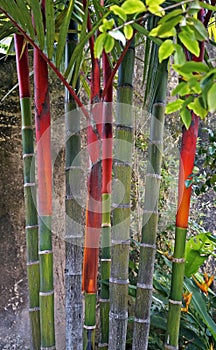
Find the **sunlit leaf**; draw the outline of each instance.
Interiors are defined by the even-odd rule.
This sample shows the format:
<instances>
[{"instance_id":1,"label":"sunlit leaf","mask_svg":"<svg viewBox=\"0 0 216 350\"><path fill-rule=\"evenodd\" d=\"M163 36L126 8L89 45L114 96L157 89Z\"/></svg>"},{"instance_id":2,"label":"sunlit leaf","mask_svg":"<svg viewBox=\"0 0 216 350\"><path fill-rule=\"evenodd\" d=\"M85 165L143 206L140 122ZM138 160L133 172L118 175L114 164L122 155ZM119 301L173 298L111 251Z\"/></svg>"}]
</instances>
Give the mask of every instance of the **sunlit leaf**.
<instances>
[{"instance_id":1,"label":"sunlit leaf","mask_svg":"<svg viewBox=\"0 0 216 350\"><path fill-rule=\"evenodd\" d=\"M180 40L183 44L188 50L189 51L193 54L198 57L200 53L200 51L199 44L197 40L193 40L190 35L187 34L189 33L184 30L179 33L178 36Z\"/></svg>"},{"instance_id":2,"label":"sunlit leaf","mask_svg":"<svg viewBox=\"0 0 216 350\"><path fill-rule=\"evenodd\" d=\"M112 5L110 8L110 9L114 14L118 16L124 21L126 21L127 17L127 15L126 15L124 10L120 7L117 5Z\"/></svg>"},{"instance_id":3,"label":"sunlit leaf","mask_svg":"<svg viewBox=\"0 0 216 350\"><path fill-rule=\"evenodd\" d=\"M190 129L189 128L191 124L191 112L186 108L182 108L180 112L180 114L182 121L186 128L186 129Z\"/></svg>"},{"instance_id":4,"label":"sunlit leaf","mask_svg":"<svg viewBox=\"0 0 216 350\"><path fill-rule=\"evenodd\" d=\"M211 113L215 112L216 108L216 84L215 82L209 90L207 94L207 99L209 110Z\"/></svg>"},{"instance_id":5,"label":"sunlit leaf","mask_svg":"<svg viewBox=\"0 0 216 350\"><path fill-rule=\"evenodd\" d=\"M171 56L174 51L175 48L172 40L167 40L162 43L162 44L159 48L159 61L160 63L165 59Z\"/></svg>"},{"instance_id":6,"label":"sunlit leaf","mask_svg":"<svg viewBox=\"0 0 216 350\"><path fill-rule=\"evenodd\" d=\"M132 14L144 12L146 11L146 8L143 2L139 0L126 0L122 5L121 7L125 13L126 14Z\"/></svg>"},{"instance_id":7,"label":"sunlit leaf","mask_svg":"<svg viewBox=\"0 0 216 350\"><path fill-rule=\"evenodd\" d=\"M181 109L182 106L184 102L184 100L179 99L175 101L169 103L166 107L165 113L168 114L178 111L180 109Z\"/></svg>"},{"instance_id":8,"label":"sunlit leaf","mask_svg":"<svg viewBox=\"0 0 216 350\"><path fill-rule=\"evenodd\" d=\"M133 28L132 26L128 24L129 25L124 26L124 33L127 40L130 40L132 38L133 34Z\"/></svg>"},{"instance_id":9,"label":"sunlit leaf","mask_svg":"<svg viewBox=\"0 0 216 350\"><path fill-rule=\"evenodd\" d=\"M99 58L101 55L104 47L105 41L107 37L107 34L106 33L102 33L102 34L98 36L95 42L94 49L94 54L96 58Z\"/></svg>"},{"instance_id":10,"label":"sunlit leaf","mask_svg":"<svg viewBox=\"0 0 216 350\"><path fill-rule=\"evenodd\" d=\"M207 110L201 105L200 100L199 98L195 98L194 101L188 104L188 108L192 110L195 114L199 116L203 119L207 116L208 112L208 110Z\"/></svg>"},{"instance_id":11,"label":"sunlit leaf","mask_svg":"<svg viewBox=\"0 0 216 350\"><path fill-rule=\"evenodd\" d=\"M113 38L109 35L107 35L104 46L105 52L107 53L111 52L114 46L115 42Z\"/></svg>"}]
</instances>

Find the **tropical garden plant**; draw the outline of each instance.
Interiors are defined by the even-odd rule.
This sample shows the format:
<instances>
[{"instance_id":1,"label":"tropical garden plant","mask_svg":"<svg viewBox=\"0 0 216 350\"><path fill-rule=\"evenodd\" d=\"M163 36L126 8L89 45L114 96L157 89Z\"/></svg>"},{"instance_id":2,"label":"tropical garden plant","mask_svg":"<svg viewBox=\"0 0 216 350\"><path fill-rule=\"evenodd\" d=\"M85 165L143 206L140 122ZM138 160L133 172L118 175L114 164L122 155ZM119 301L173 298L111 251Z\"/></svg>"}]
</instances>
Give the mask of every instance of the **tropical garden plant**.
<instances>
[{"instance_id":1,"label":"tropical garden plant","mask_svg":"<svg viewBox=\"0 0 216 350\"><path fill-rule=\"evenodd\" d=\"M26 59L28 44L34 48L34 92L38 171L38 206L39 240L37 236L37 220L31 198L35 190L35 183L25 179L26 197L26 214L30 303L30 310L35 312L32 317L33 349L55 349L51 220L52 210L52 183L50 137L50 122L48 66L53 70L65 85L66 163L66 214L71 220L66 220L66 271L65 275L66 299L66 349L96 349L96 310L98 287L100 281L100 309L101 327L99 349L125 349L127 340L128 308L128 293L135 297L134 328L132 349L148 349L148 344L155 344L158 336L156 329L166 331L162 338L165 349L176 350L179 345L179 332L190 339L190 343L197 347L196 337L206 327L208 335L203 336L202 344L211 350L216 338L216 326L209 312L205 299L209 293L214 298L208 299L213 306L215 295L209 288L214 278L206 276L204 282L197 276L191 279L205 260L214 251L215 239L211 234L204 233L186 242L193 173L199 122L216 109L215 90L215 68L205 58L205 42L208 38L207 27L212 14L215 10L214 2L146 0L106 1L41 1L22 0L12 1L0 0L0 39L15 33L15 37L21 44L15 44L23 119L23 152L30 165L24 164L24 178L30 170L33 154L33 139L30 120L30 102L29 83L27 78L27 90L23 92L21 61ZM135 48L140 39L145 41L144 66L143 72L145 84L144 101L151 115L151 120L141 242L136 242L139 263L134 265L138 275L136 286L129 285L128 274L130 235L130 205L132 148L134 118L132 113ZM155 261L159 193L161 174L164 113L171 113L179 111L183 126L182 145L180 153L180 165L174 250L171 256L163 257L166 267L163 272L154 269ZM81 223L83 210L77 202L81 187L81 161L79 157L81 145L79 112L72 112L78 106L88 122L86 136L89 159L83 262L81 245L82 237ZM179 83L172 93L177 99L165 108L167 91L167 70L169 61L178 76ZM84 86L90 102L89 110L82 103L80 86ZM112 108L115 79L118 74L116 112ZM40 291L38 291L38 273L33 281L31 269L40 267ZM183 288L188 292L183 294L186 314L180 327ZM162 322L159 326L156 317L163 317L168 317L167 326ZM83 70L86 54L90 59L90 65ZM171 272L172 263L172 281L164 275L166 270ZM34 227L34 235L30 243L29 227ZM38 342L39 308L40 312L40 346ZM101 281L97 279L100 256ZM83 317L82 292L84 292L85 308ZM190 300L194 313L188 314ZM30 195L26 192L29 186L34 188ZM102 250L100 255L100 237L102 232ZM31 210L35 213L31 218L27 215ZM38 240L39 244L39 265L37 253ZM31 298L33 282L35 295ZM171 282L171 292L166 288ZM100 60L103 64L101 74ZM153 326L150 331L150 320Z\"/></svg>"}]
</instances>

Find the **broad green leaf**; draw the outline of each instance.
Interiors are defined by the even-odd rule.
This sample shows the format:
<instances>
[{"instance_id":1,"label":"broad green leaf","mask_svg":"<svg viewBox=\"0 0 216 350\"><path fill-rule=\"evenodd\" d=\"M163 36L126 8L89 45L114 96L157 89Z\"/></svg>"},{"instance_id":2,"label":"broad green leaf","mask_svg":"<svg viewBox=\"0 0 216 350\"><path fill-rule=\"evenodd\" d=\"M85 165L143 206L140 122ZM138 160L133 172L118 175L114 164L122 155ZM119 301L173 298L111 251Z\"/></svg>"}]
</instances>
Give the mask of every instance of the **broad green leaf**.
<instances>
[{"instance_id":1,"label":"broad green leaf","mask_svg":"<svg viewBox=\"0 0 216 350\"><path fill-rule=\"evenodd\" d=\"M176 29L173 27L167 26L167 24L163 25L160 25L152 29L150 33L150 36L157 36L161 38L163 38L172 37L176 35Z\"/></svg>"},{"instance_id":2,"label":"broad green leaf","mask_svg":"<svg viewBox=\"0 0 216 350\"><path fill-rule=\"evenodd\" d=\"M216 11L216 6L213 6L203 2L200 2L200 6L203 8L207 9L214 12Z\"/></svg>"},{"instance_id":3,"label":"broad green leaf","mask_svg":"<svg viewBox=\"0 0 216 350\"><path fill-rule=\"evenodd\" d=\"M174 63L178 65L182 64L180 65L184 64L185 60L186 62L185 54L181 45L177 44L175 44L174 62Z\"/></svg>"},{"instance_id":4,"label":"broad green leaf","mask_svg":"<svg viewBox=\"0 0 216 350\"><path fill-rule=\"evenodd\" d=\"M94 49L94 54L96 58L100 58L101 55L104 47L105 41L108 35L106 33L102 33L102 34L98 36L95 42Z\"/></svg>"},{"instance_id":5,"label":"broad green leaf","mask_svg":"<svg viewBox=\"0 0 216 350\"><path fill-rule=\"evenodd\" d=\"M159 24L161 24L172 19L177 16L182 15L183 12L182 9L178 9L173 11L172 11L164 16L160 19Z\"/></svg>"},{"instance_id":6,"label":"broad green leaf","mask_svg":"<svg viewBox=\"0 0 216 350\"><path fill-rule=\"evenodd\" d=\"M125 22L127 20L127 16L122 8L117 5L114 5L110 7L110 9L113 13L119 17Z\"/></svg>"},{"instance_id":7,"label":"broad green leaf","mask_svg":"<svg viewBox=\"0 0 216 350\"><path fill-rule=\"evenodd\" d=\"M70 0L69 4L68 5L67 12L64 18L64 20L60 27L57 49L56 54L56 64L57 68L59 67L62 61L66 39L68 31L69 25L71 18L71 14L73 10L74 4L74 0Z\"/></svg>"},{"instance_id":8,"label":"broad green leaf","mask_svg":"<svg viewBox=\"0 0 216 350\"><path fill-rule=\"evenodd\" d=\"M124 33L127 40L130 40L132 38L133 34L133 28L132 26L128 24L129 25L124 26Z\"/></svg>"},{"instance_id":9,"label":"broad green leaf","mask_svg":"<svg viewBox=\"0 0 216 350\"><path fill-rule=\"evenodd\" d=\"M207 94L207 99L209 110L211 113L215 112L216 108L216 84L215 82L209 90Z\"/></svg>"},{"instance_id":10,"label":"broad green leaf","mask_svg":"<svg viewBox=\"0 0 216 350\"><path fill-rule=\"evenodd\" d=\"M146 11L146 8L143 2L139 0L126 0L122 5L121 7L125 13L126 14L134 14L144 12Z\"/></svg>"},{"instance_id":11,"label":"broad green leaf","mask_svg":"<svg viewBox=\"0 0 216 350\"><path fill-rule=\"evenodd\" d=\"M51 59L52 57L54 48L55 32L55 28L54 9L54 5L53 0L46 0L46 12L45 10L46 18L46 39L48 58Z\"/></svg>"},{"instance_id":12,"label":"broad green leaf","mask_svg":"<svg viewBox=\"0 0 216 350\"><path fill-rule=\"evenodd\" d=\"M42 50L44 49L45 39L43 18L41 8L40 1L30 0L31 4L31 9L32 7L34 25L36 30L36 33L38 40L41 51Z\"/></svg>"},{"instance_id":13,"label":"broad green leaf","mask_svg":"<svg viewBox=\"0 0 216 350\"><path fill-rule=\"evenodd\" d=\"M180 40L183 44L188 50L189 51L193 54L198 57L200 53L200 51L199 44L197 40L193 40L190 36L186 31L181 31L178 35L178 36Z\"/></svg>"},{"instance_id":14,"label":"broad green leaf","mask_svg":"<svg viewBox=\"0 0 216 350\"><path fill-rule=\"evenodd\" d=\"M164 9L162 9L164 8L156 4L153 4L148 6L148 11L153 14L160 17L164 15L165 13Z\"/></svg>"},{"instance_id":15,"label":"broad green leaf","mask_svg":"<svg viewBox=\"0 0 216 350\"><path fill-rule=\"evenodd\" d=\"M184 100L180 99L175 100L177 101L171 102L168 104L167 104L166 108L165 113L168 114L178 111L180 109L181 109L182 106L184 102Z\"/></svg>"},{"instance_id":16,"label":"broad green leaf","mask_svg":"<svg viewBox=\"0 0 216 350\"><path fill-rule=\"evenodd\" d=\"M182 73L199 73L206 72L206 74L209 70L209 67L205 64L201 62L191 61L190 61L183 64L180 69Z\"/></svg>"},{"instance_id":17,"label":"broad green leaf","mask_svg":"<svg viewBox=\"0 0 216 350\"><path fill-rule=\"evenodd\" d=\"M123 34L120 30L111 30L113 31L109 31L108 34L114 38L116 40L118 40L122 42L123 46L125 46L126 42L125 36Z\"/></svg>"},{"instance_id":18,"label":"broad green leaf","mask_svg":"<svg viewBox=\"0 0 216 350\"><path fill-rule=\"evenodd\" d=\"M205 27L201 21L194 17L191 17L190 19L191 23L192 21L193 29L197 30L195 32L195 36L197 40L206 40L208 39L208 35L207 31ZM199 35L198 37L196 36Z\"/></svg>"},{"instance_id":19,"label":"broad green leaf","mask_svg":"<svg viewBox=\"0 0 216 350\"><path fill-rule=\"evenodd\" d=\"M109 20L108 21L105 17L105 19L103 19L103 24L100 26L99 27L100 32L107 32L107 31L112 29L115 23L113 18Z\"/></svg>"},{"instance_id":20,"label":"broad green leaf","mask_svg":"<svg viewBox=\"0 0 216 350\"><path fill-rule=\"evenodd\" d=\"M177 95L181 96L184 96L189 94L190 93L190 89L188 83L184 82L180 82L177 86L172 92L172 96L179 94Z\"/></svg>"},{"instance_id":21,"label":"broad green leaf","mask_svg":"<svg viewBox=\"0 0 216 350\"><path fill-rule=\"evenodd\" d=\"M160 5L166 1L164 0L146 0L146 5L149 6L156 4L156 5Z\"/></svg>"},{"instance_id":22,"label":"broad green leaf","mask_svg":"<svg viewBox=\"0 0 216 350\"><path fill-rule=\"evenodd\" d=\"M109 35L107 35L104 46L105 52L107 53L111 52L114 46L115 42L113 38Z\"/></svg>"},{"instance_id":23,"label":"broad green leaf","mask_svg":"<svg viewBox=\"0 0 216 350\"><path fill-rule=\"evenodd\" d=\"M194 112L195 114L199 116L203 119L207 116L208 112L209 111L204 108L203 108L200 102L200 99L199 98L195 98L194 101L188 104L188 108Z\"/></svg>"},{"instance_id":24,"label":"broad green leaf","mask_svg":"<svg viewBox=\"0 0 216 350\"><path fill-rule=\"evenodd\" d=\"M192 93L200 94L202 91L201 86L200 88L200 84L195 77L191 77L193 78L189 79L188 84L190 88Z\"/></svg>"},{"instance_id":25,"label":"broad green leaf","mask_svg":"<svg viewBox=\"0 0 216 350\"><path fill-rule=\"evenodd\" d=\"M208 256L212 254L215 248L215 243L213 242L209 239L207 234L203 233L201 233L189 239L186 244L186 257L185 270L185 274L188 278L189 277L193 274L195 274L202 265L207 258L208 258Z\"/></svg>"},{"instance_id":26,"label":"broad green leaf","mask_svg":"<svg viewBox=\"0 0 216 350\"><path fill-rule=\"evenodd\" d=\"M188 130L191 124L191 115L190 111L186 108L182 108L180 112L180 114L182 121L186 128Z\"/></svg>"},{"instance_id":27,"label":"broad green leaf","mask_svg":"<svg viewBox=\"0 0 216 350\"><path fill-rule=\"evenodd\" d=\"M190 279L186 278L185 277L184 284L185 286L188 291L193 293L193 296L191 302L197 312L208 329L211 333L214 339L216 340L216 325L212 318L210 316L207 310L205 297L201 294L198 288Z\"/></svg>"},{"instance_id":28,"label":"broad green leaf","mask_svg":"<svg viewBox=\"0 0 216 350\"><path fill-rule=\"evenodd\" d=\"M163 42L159 48L159 61L160 63L165 59L171 56L174 51L174 45L172 40L167 40Z\"/></svg>"}]
</instances>

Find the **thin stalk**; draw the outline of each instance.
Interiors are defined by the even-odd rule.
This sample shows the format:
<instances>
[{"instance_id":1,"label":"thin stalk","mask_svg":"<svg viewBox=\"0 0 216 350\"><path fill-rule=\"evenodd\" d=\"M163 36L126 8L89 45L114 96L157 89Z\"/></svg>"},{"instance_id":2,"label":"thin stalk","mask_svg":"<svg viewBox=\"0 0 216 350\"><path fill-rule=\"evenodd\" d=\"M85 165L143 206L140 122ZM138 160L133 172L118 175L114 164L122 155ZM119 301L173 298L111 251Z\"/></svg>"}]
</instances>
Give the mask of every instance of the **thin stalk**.
<instances>
[{"instance_id":1,"label":"thin stalk","mask_svg":"<svg viewBox=\"0 0 216 350\"><path fill-rule=\"evenodd\" d=\"M195 155L196 153L196 144L198 135L199 121L199 117L192 112L191 115L192 119L191 124L188 130L183 126L182 143L180 154L179 179L178 184L178 206L176 218L175 241L174 252L172 260L172 269L171 290L170 294L167 327L165 345L165 350L178 350L178 345L182 298L185 264L185 248L189 214L190 208L190 202L192 187L186 187L185 182L191 175L193 171ZM200 42L200 53L199 57L192 56L192 61L203 61L204 57L204 42ZM202 8L199 12L198 17L204 23L204 11Z\"/></svg>"},{"instance_id":2,"label":"thin stalk","mask_svg":"<svg viewBox=\"0 0 216 350\"><path fill-rule=\"evenodd\" d=\"M34 51L34 75L35 97L35 118L36 130L37 152L38 174L38 201L39 237L40 279L40 311L41 333L41 349L55 349L54 313L54 301L53 278L53 263L52 240L51 226L52 208L52 172L50 138L50 106L48 86L48 73L47 64L42 57L36 48Z\"/></svg>"},{"instance_id":3,"label":"thin stalk","mask_svg":"<svg viewBox=\"0 0 216 350\"><path fill-rule=\"evenodd\" d=\"M101 239L102 249L100 265L101 269L101 276L102 284L101 282L100 305L100 342L98 347L103 350L108 350L109 328L109 307L110 303L109 298L109 284L111 260L110 250L111 242L111 194L112 172L112 91L112 83L104 99L103 105L102 128L103 126L102 141L102 237ZM104 85L106 85L111 73L111 67L106 53L103 51L103 63Z\"/></svg>"},{"instance_id":4,"label":"thin stalk","mask_svg":"<svg viewBox=\"0 0 216 350\"><path fill-rule=\"evenodd\" d=\"M152 107L152 111L150 131L149 150L149 154L146 178L145 194L142 231L142 239L140 245L140 257L135 308L133 343L132 350L138 350L140 349L147 350L148 346L148 340L150 324L150 310L152 299L154 265L156 246L156 239L158 219L158 207L161 173L161 169L163 146L163 140L164 118L165 106L167 87L167 62L165 61L158 65L156 77L154 86L155 94Z\"/></svg>"},{"instance_id":5,"label":"thin stalk","mask_svg":"<svg viewBox=\"0 0 216 350\"><path fill-rule=\"evenodd\" d=\"M40 350L40 322L39 299L40 275L38 249L38 226L36 200L35 170L34 147L34 142L32 126L31 97L29 73L28 48L22 35L15 34L14 36L17 68L22 121L22 135L23 157L24 186L25 208L26 232L27 254L27 268L29 297L29 311L31 330L31 341L33 350Z\"/></svg>"},{"instance_id":6,"label":"thin stalk","mask_svg":"<svg viewBox=\"0 0 216 350\"><path fill-rule=\"evenodd\" d=\"M65 87L65 114L66 136L66 200L65 198L66 214L65 241L65 257L66 261L65 265L65 297L66 319L66 350L82 350L83 344L83 339L82 334L83 324L82 315L83 311L82 302L82 231L81 227L82 209L80 205L81 187L81 181L82 177L80 159L79 154L81 149L80 130L80 117L79 112L76 108L76 102ZM69 33L67 39L65 55L65 68L67 68L68 63L76 45L78 39L77 34ZM77 24L71 20L70 25L70 29L77 30Z\"/></svg>"},{"instance_id":7,"label":"thin stalk","mask_svg":"<svg viewBox=\"0 0 216 350\"><path fill-rule=\"evenodd\" d=\"M116 127L116 134L115 157L113 161L113 169L114 175L113 186L116 186L112 194L113 210L113 222L111 254L110 299L109 328L109 349L116 350L121 350L125 349L126 343L127 324L128 316L128 271L129 251L130 237L129 233L130 221L130 199L131 177L132 148L133 132L133 119L132 108L133 88L132 84L133 78L135 50L134 51L134 40L130 46L120 66L118 76L117 104Z\"/></svg>"},{"instance_id":8,"label":"thin stalk","mask_svg":"<svg viewBox=\"0 0 216 350\"><path fill-rule=\"evenodd\" d=\"M86 226L84 252L83 273L82 283L85 294L85 306L84 329L84 343L83 350L95 349L96 312L97 280L98 267L99 247L101 224L101 194L102 180L101 157L102 120L102 112L100 100L100 68L98 59L94 58L94 41L92 36L89 41L90 47L92 64L91 85L91 115L88 121L87 136L87 142L90 161L90 173L88 179L88 195L86 213ZM90 16L88 19L88 31L91 32L91 27ZM84 9L87 5L86 0L83 1Z\"/></svg>"}]
</instances>

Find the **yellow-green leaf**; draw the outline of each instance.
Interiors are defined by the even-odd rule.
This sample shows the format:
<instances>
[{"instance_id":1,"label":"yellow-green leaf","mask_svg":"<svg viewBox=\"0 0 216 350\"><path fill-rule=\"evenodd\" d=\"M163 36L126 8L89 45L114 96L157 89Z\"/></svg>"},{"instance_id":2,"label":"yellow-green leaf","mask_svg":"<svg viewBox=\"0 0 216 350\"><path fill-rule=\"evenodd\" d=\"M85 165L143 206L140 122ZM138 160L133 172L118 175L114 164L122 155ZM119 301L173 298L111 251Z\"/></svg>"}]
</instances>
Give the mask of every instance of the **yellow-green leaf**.
<instances>
[{"instance_id":1,"label":"yellow-green leaf","mask_svg":"<svg viewBox=\"0 0 216 350\"><path fill-rule=\"evenodd\" d=\"M173 41L168 39L163 42L159 48L159 61L160 63L165 59L171 56L175 49L173 42Z\"/></svg>"},{"instance_id":2,"label":"yellow-green leaf","mask_svg":"<svg viewBox=\"0 0 216 350\"><path fill-rule=\"evenodd\" d=\"M186 108L183 108L180 112L180 114L182 121L186 128L188 130L191 124L191 120L192 120L191 116L191 112Z\"/></svg>"},{"instance_id":3,"label":"yellow-green leaf","mask_svg":"<svg viewBox=\"0 0 216 350\"><path fill-rule=\"evenodd\" d=\"M215 82L209 90L207 94L207 99L209 110L211 113L215 112L216 108L216 84Z\"/></svg>"},{"instance_id":4,"label":"yellow-green leaf","mask_svg":"<svg viewBox=\"0 0 216 350\"><path fill-rule=\"evenodd\" d=\"M200 51L199 44L197 40L193 40L189 34L185 31L183 31L179 33L178 36L180 40L183 44L188 50L189 51L193 54L198 57L200 53Z\"/></svg>"},{"instance_id":5,"label":"yellow-green leaf","mask_svg":"<svg viewBox=\"0 0 216 350\"><path fill-rule=\"evenodd\" d=\"M107 37L107 34L106 33L102 33L102 34L98 36L95 42L94 49L94 54L96 58L100 58L101 55L104 47L105 41Z\"/></svg>"},{"instance_id":6,"label":"yellow-green leaf","mask_svg":"<svg viewBox=\"0 0 216 350\"><path fill-rule=\"evenodd\" d=\"M138 0L126 0L122 5L121 7L125 13L126 14L132 14L144 12L146 11L146 7L142 1Z\"/></svg>"},{"instance_id":7,"label":"yellow-green leaf","mask_svg":"<svg viewBox=\"0 0 216 350\"><path fill-rule=\"evenodd\" d=\"M107 53L111 52L114 46L115 42L113 38L109 35L107 35L104 46L105 52Z\"/></svg>"},{"instance_id":8,"label":"yellow-green leaf","mask_svg":"<svg viewBox=\"0 0 216 350\"><path fill-rule=\"evenodd\" d=\"M200 99L199 98L195 98L194 101L188 104L188 108L192 110L195 114L199 116L203 119L207 116L208 112L205 108L203 108L200 102Z\"/></svg>"},{"instance_id":9,"label":"yellow-green leaf","mask_svg":"<svg viewBox=\"0 0 216 350\"><path fill-rule=\"evenodd\" d=\"M113 13L119 17L124 21L128 20L127 19L127 16L122 8L117 5L114 5L110 7L110 9Z\"/></svg>"},{"instance_id":10,"label":"yellow-green leaf","mask_svg":"<svg viewBox=\"0 0 216 350\"><path fill-rule=\"evenodd\" d=\"M167 104L166 108L165 113L168 114L178 111L182 106L184 102L184 100L178 99L178 100L171 102L168 104Z\"/></svg>"},{"instance_id":11,"label":"yellow-green leaf","mask_svg":"<svg viewBox=\"0 0 216 350\"><path fill-rule=\"evenodd\" d=\"M132 26L128 24L129 25L124 26L124 33L127 40L130 40L132 38L133 34L133 28Z\"/></svg>"},{"instance_id":12,"label":"yellow-green leaf","mask_svg":"<svg viewBox=\"0 0 216 350\"><path fill-rule=\"evenodd\" d=\"M54 47L55 33L55 28L54 9L54 5L53 0L46 0L46 12L45 10L46 18L46 39L48 58L51 59L53 54Z\"/></svg>"},{"instance_id":13,"label":"yellow-green leaf","mask_svg":"<svg viewBox=\"0 0 216 350\"><path fill-rule=\"evenodd\" d=\"M32 11L33 13L34 23L38 40L39 42L40 49L43 50L44 48L45 39L44 30L43 18L41 8L40 1L30 0L31 4Z\"/></svg>"}]
</instances>

